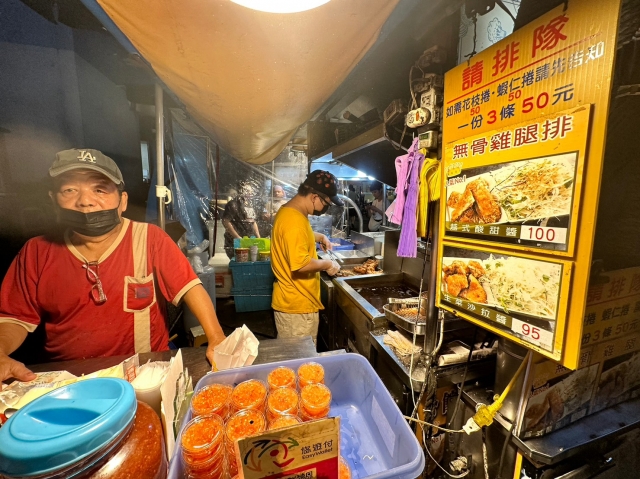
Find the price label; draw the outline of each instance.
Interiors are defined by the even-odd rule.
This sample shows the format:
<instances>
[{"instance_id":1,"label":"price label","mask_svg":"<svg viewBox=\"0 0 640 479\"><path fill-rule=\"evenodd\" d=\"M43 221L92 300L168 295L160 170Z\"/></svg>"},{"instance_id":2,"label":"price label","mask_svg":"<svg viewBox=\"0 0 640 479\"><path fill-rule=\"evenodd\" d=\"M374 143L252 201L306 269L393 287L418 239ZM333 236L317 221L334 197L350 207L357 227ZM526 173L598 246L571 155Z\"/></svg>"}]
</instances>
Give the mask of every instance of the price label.
<instances>
[{"instance_id":1,"label":"price label","mask_svg":"<svg viewBox=\"0 0 640 479\"><path fill-rule=\"evenodd\" d=\"M550 243L565 244L567 236L567 228L542 227L534 226L522 226L520 230L520 239L524 240Z\"/></svg>"},{"instance_id":2,"label":"price label","mask_svg":"<svg viewBox=\"0 0 640 479\"><path fill-rule=\"evenodd\" d=\"M553 333L525 322L521 321L517 318L513 318L511 328L519 337L546 350L552 350L553 337Z\"/></svg>"}]
</instances>

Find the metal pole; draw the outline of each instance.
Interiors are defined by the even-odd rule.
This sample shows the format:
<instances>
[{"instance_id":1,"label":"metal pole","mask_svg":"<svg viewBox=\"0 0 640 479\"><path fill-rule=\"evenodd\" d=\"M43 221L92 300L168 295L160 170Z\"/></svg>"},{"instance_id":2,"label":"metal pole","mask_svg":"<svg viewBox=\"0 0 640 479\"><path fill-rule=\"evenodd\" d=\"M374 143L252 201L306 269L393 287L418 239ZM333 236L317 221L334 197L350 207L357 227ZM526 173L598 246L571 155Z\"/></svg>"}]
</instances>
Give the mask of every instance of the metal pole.
<instances>
[{"instance_id":1,"label":"metal pole","mask_svg":"<svg viewBox=\"0 0 640 479\"><path fill-rule=\"evenodd\" d=\"M436 307L437 283L438 265L437 261L439 244L439 220L440 206L439 202L434 202L429 205L433 212L429 215L431 228L431 239L432 237L430 252L430 267L428 285L428 304L426 328L424 339L424 352L428 354L434 351L436 345L436 341L438 321L438 311Z\"/></svg>"},{"instance_id":2,"label":"metal pole","mask_svg":"<svg viewBox=\"0 0 640 479\"><path fill-rule=\"evenodd\" d=\"M359 219L359 233L363 233L363 218L361 213L357 205L347 196L340 194L336 195L345 202L352 205L355 209L356 214Z\"/></svg>"},{"instance_id":3,"label":"metal pole","mask_svg":"<svg viewBox=\"0 0 640 479\"><path fill-rule=\"evenodd\" d=\"M163 105L163 89L159 84L155 84L155 110L156 120L155 124L156 128L156 164L157 186L158 187L165 187L164 168L164 159L165 155L164 146L164 128ZM156 192L158 203L158 225L161 229L165 230L165 194L159 195L159 188L157 187Z\"/></svg>"}]
</instances>

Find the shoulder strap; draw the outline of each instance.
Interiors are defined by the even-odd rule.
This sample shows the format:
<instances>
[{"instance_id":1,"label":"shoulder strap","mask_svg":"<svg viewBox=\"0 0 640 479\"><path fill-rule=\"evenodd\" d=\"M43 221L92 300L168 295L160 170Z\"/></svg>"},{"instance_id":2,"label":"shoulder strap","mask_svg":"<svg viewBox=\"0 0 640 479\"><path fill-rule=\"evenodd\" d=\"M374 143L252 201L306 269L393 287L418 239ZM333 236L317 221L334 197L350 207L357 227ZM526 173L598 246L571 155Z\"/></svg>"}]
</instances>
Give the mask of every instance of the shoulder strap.
<instances>
[{"instance_id":1,"label":"shoulder strap","mask_svg":"<svg viewBox=\"0 0 640 479\"><path fill-rule=\"evenodd\" d=\"M139 279L147 276L147 243L148 223L132 222L132 250L134 269L134 277ZM134 312L134 347L136 353L151 352L150 323L151 322L149 307L143 311Z\"/></svg>"},{"instance_id":2,"label":"shoulder strap","mask_svg":"<svg viewBox=\"0 0 640 479\"><path fill-rule=\"evenodd\" d=\"M134 268L134 276L138 278L147 277L147 240L148 224L146 223L132 222L132 248Z\"/></svg>"}]
</instances>

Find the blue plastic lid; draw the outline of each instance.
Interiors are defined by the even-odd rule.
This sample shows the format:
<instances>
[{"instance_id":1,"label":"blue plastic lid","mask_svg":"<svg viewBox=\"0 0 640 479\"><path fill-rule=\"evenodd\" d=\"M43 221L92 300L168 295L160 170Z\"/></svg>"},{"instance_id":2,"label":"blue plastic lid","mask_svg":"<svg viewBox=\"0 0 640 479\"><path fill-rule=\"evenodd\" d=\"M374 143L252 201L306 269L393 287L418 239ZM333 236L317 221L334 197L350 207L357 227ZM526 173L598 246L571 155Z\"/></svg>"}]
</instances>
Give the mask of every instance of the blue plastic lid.
<instances>
[{"instance_id":1,"label":"blue plastic lid","mask_svg":"<svg viewBox=\"0 0 640 479\"><path fill-rule=\"evenodd\" d=\"M54 472L65 468L95 453L110 443L130 425L135 416L137 405L134 389L127 381L113 378L98 378L86 380L57 389L35 400L15 413L0 430L0 474L11 476L31 476Z\"/></svg>"}]
</instances>

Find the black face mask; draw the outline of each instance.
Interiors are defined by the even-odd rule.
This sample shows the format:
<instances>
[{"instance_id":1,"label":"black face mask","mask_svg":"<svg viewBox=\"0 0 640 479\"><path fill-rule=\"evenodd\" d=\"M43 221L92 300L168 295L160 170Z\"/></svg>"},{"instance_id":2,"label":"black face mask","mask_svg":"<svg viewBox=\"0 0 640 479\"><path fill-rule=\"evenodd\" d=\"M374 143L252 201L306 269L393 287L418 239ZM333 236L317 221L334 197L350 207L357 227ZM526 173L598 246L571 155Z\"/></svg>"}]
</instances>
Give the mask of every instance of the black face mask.
<instances>
[{"instance_id":1,"label":"black face mask","mask_svg":"<svg viewBox=\"0 0 640 479\"><path fill-rule=\"evenodd\" d=\"M79 234L86 236L94 237L101 236L108 233L116 227L120 222L120 218L118 212L118 208L87 213L83 213L75 210L59 208L59 223L69 228Z\"/></svg>"},{"instance_id":2,"label":"black face mask","mask_svg":"<svg viewBox=\"0 0 640 479\"><path fill-rule=\"evenodd\" d=\"M315 203L314 201L314 206L313 215L318 216L320 216L326 213L328 210L330 206L329 204L324 204L325 203L321 200L319 200L323 203L324 207L320 210L316 210L315 207Z\"/></svg>"}]
</instances>

